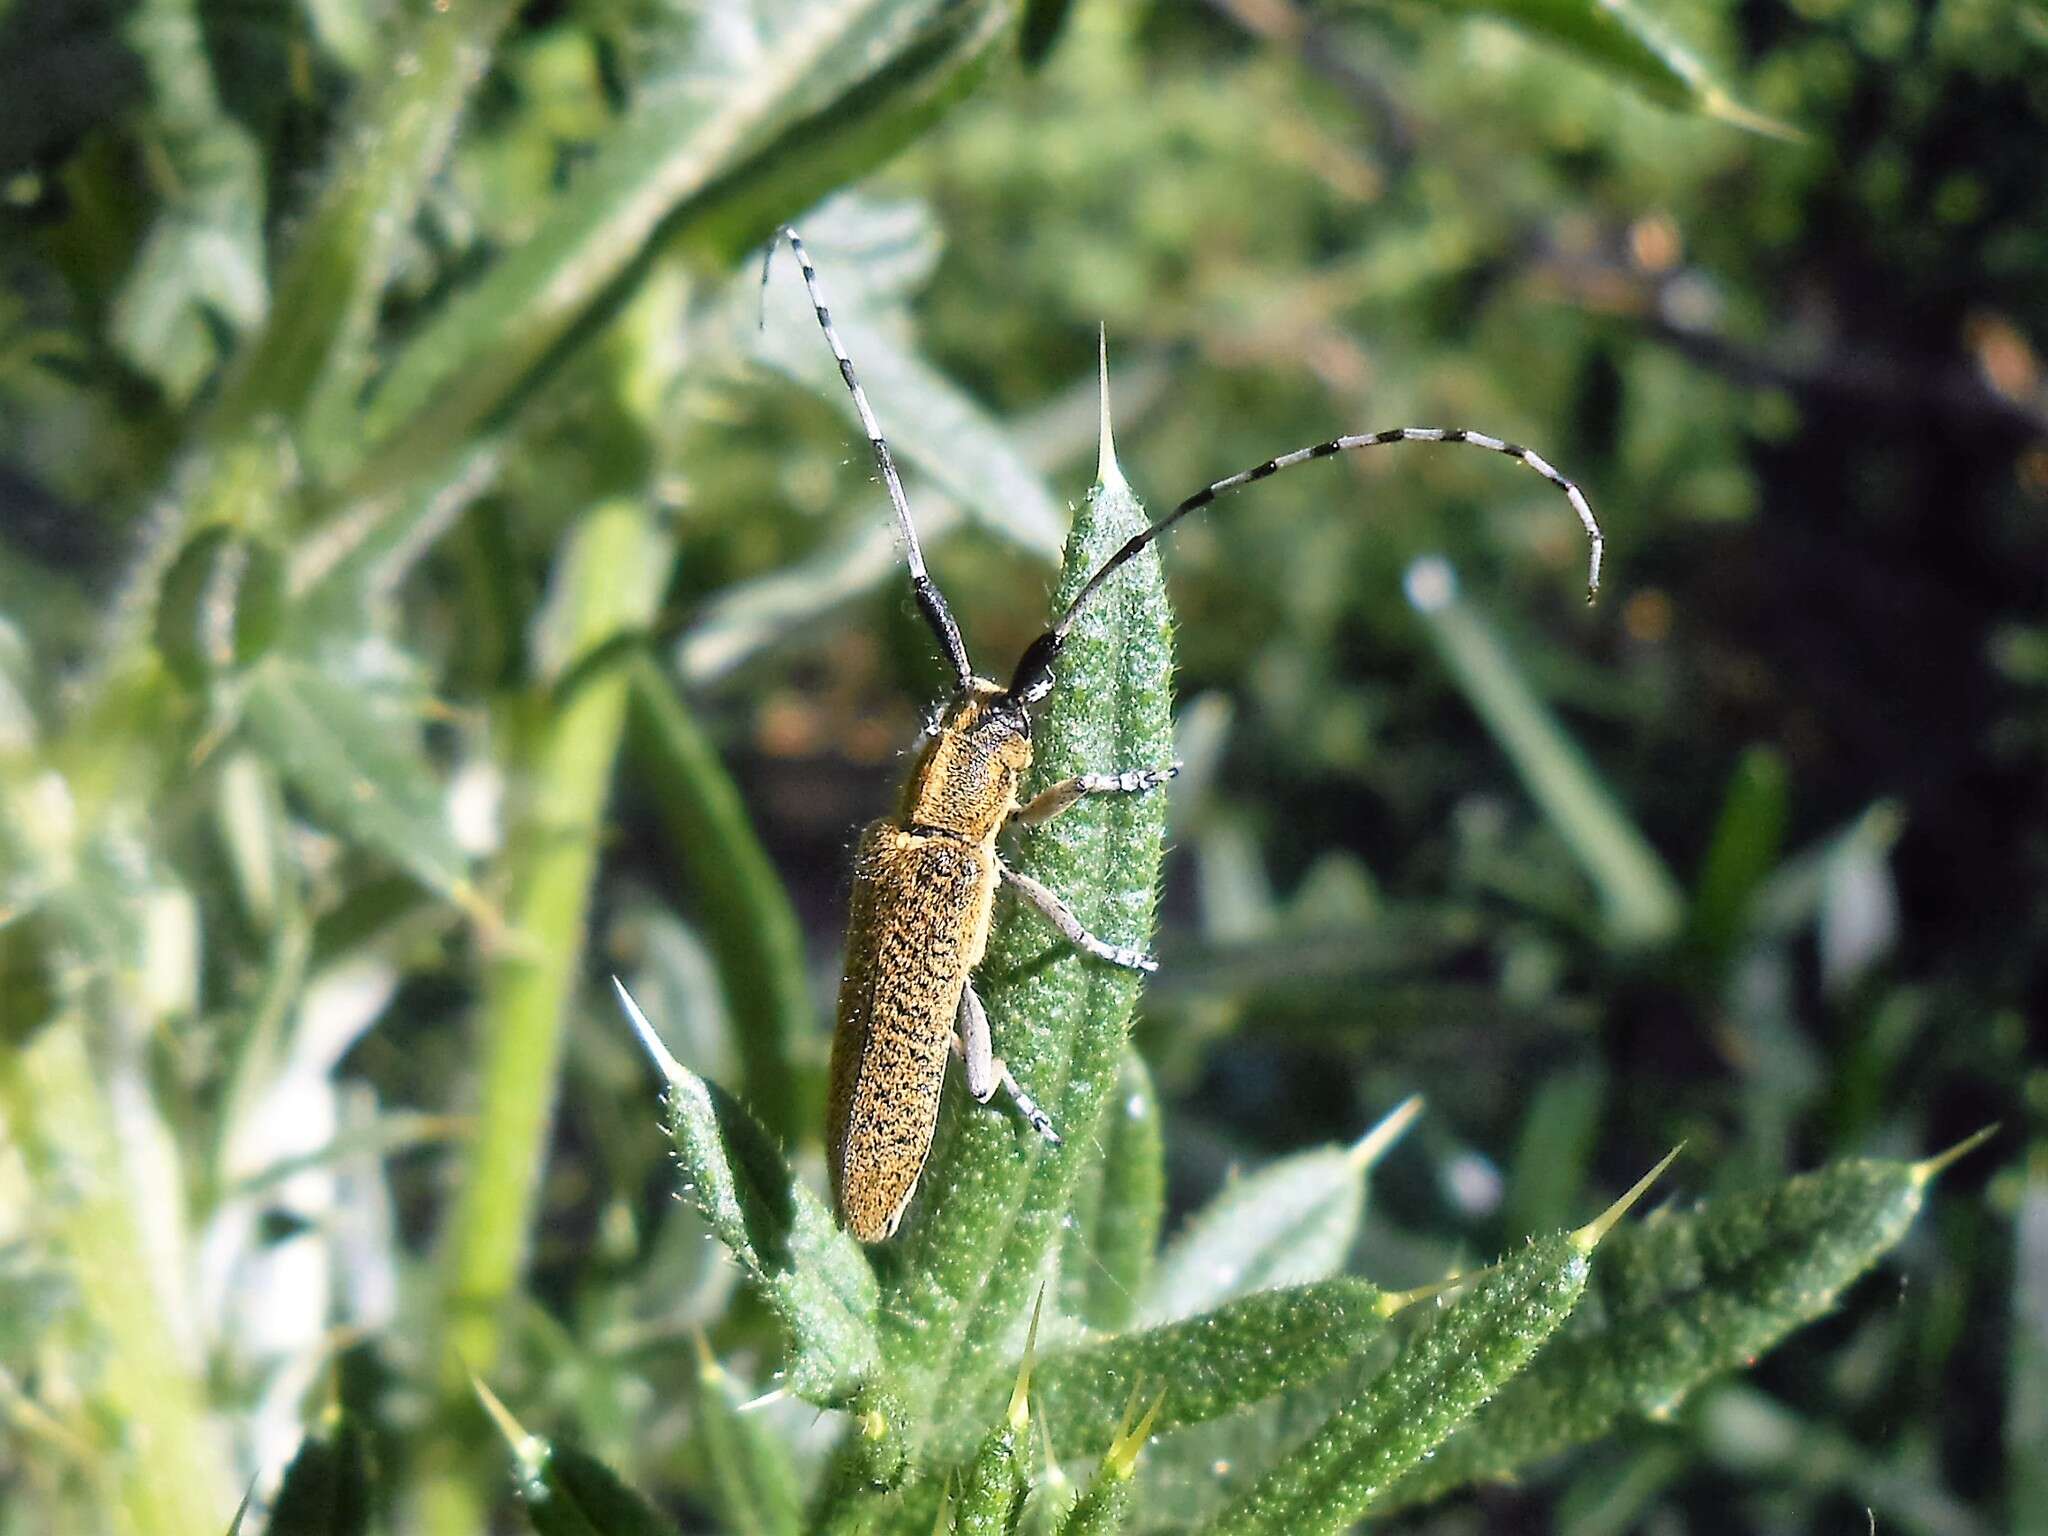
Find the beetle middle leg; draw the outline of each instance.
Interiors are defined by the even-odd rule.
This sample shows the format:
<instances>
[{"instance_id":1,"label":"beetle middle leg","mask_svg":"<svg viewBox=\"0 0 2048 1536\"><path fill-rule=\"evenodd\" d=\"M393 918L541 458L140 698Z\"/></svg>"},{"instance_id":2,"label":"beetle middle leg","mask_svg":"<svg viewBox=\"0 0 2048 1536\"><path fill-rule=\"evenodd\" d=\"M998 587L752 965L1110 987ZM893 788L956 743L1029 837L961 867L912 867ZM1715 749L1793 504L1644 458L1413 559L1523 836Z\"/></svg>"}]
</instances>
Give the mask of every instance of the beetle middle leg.
<instances>
[{"instance_id":1,"label":"beetle middle leg","mask_svg":"<svg viewBox=\"0 0 2048 1536\"><path fill-rule=\"evenodd\" d=\"M1006 1093L1025 1120L1054 1147L1063 1144L1049 1117L1019 1085L1003 1060L993 1054L991 1031L985 1010L970 980L963 988L953 1043L962 1057L967 1089L976 1102L988 1104L999 1088Z\"/></svg>"},{"instance_id":2,"label":"beetle middle leg","mask_svg":"<svg viewBox=\"0 0 2048 1536\"><path fill-rule=\"evenodd\" d=\"M1094 773L1077 775L1048 787L1018 809L1015 817L1026 826L1041 826L1055 819L1086 796L1115 793L1128 794L1147 792L1179 774L1181 763L1175 762L1163 768L1129 770L1119 773Z\"/></svg>"},{"instance_id":3,"label":"beetle middle leg","mask_svg":"<svg viewBox=\"0 0 2048 1536\"><path fill-rule=\"evenodd\" d=\"M997 867L1000 877L1014 886L1075 947L1094 957L1126 969L1153 973L1158 967L1157 961L1136 948L1111 943L1094 935L1057 894L1041 883L998 860Z\"/></svg>"}]
</instances>

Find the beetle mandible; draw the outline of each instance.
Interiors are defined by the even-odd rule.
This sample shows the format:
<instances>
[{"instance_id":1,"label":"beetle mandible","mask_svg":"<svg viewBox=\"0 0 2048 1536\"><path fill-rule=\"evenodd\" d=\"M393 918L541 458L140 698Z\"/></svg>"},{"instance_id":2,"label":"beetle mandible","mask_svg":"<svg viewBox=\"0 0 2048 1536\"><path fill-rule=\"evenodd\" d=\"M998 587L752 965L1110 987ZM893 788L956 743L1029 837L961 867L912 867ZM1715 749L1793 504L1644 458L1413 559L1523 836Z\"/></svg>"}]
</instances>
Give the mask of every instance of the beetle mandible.
<instances>
[{"instance_id":1,"label":"beetle mandible","mask_svg":"<svg viewBox=\"0 0 2048 1536\"><path fill-rule=\"evenodd\" d=\"M1272 459L1204 487L1127 541L1091 575L1068 607L1025 651L1006 685L974 675L957 622L928 572L894 460L832 320L812 260L794 229L783 225L767 253L785 238L796 256L816 317L850 394L898 523L915 602L955 675L954 691L927 730L896 812L871 824L860 839L829 1077L826 1141L831 1190L840 1220L860 1242L878 1242L894 1234L915 1192L934 1138L948 1051L961 1055L969 1094L987 1104L1000 1089L1038 1134L1059 1145L1056 1128L996 1054L972 974L986 950L998 884L1010 884L1073 945L1101 962L1144 971L1157 969L1149 956L1095 937L1056 893L1004 863L997 838L1010 823L1043 825L1088 795L1144 793L1172 778L1179 765L1133 766L1069 778L1024 801L1018 793L1032 762L1031 709L1051 693L1064 640L1078 613L1119 569L1184 517L1228 491L1307 461L1398 442L1442 442L1480 447L1524 463L1566 494L1590 542L1588 600L1598 591L1604 542L1590 505L1576 484L1531 450L1499 438L1460 429L1406 427L1331 439Z\"/></svg>"}]
</instances>

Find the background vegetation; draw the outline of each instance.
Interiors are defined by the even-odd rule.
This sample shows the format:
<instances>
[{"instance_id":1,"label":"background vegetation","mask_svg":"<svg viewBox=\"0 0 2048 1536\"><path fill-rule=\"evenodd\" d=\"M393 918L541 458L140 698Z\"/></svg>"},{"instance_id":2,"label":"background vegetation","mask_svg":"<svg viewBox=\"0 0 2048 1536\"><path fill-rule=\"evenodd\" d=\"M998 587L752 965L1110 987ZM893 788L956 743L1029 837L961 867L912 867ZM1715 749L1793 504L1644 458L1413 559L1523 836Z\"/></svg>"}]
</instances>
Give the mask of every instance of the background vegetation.
<instances>
[{"instance_id":1,"label":"background vegetation","mask_svg":"<svg viewBox=\"0 0 2048 1536\"><path fill-rule=\"evenodd\" d=\"M1766 1361L1523 1476L1383 1521L1418 1530L1890 1530L1957 1536L2048 1527L2048 1069L2040 1065L2048 879L2048 382L2048 18L2000 0L1667 0L1648 18L1564 1L1003 5L984 0L3 2L0 15L0 1320L0 1532L215 1532L320 1423L342 1487L363 1458L389 1528L453 1533L521 1520L471 1370L529 1427L581 1443L691 1529L784 1531L845 1420L790 1398L732 1417L785 1361L782 1324L675 1193L649 1072L602 986L620 971L688 1070L733 1089L815 1185L825 1037L854 827L882 810L943 672L906 601L885 510L788 264L758 298L756 253L782 218L806 230L981 665L999 672L1035 630L1096 449L1095 344L1107 327L1122 468L1150 504L1336 431L1442 422L1530 442L1588 486L1611 539L1607 595L1583 606L1577 525L1542 482L1478 453L1407 447L1290 474L1187 525L1165 554L1178 643L1177 752L1157 950L1135 1037L1163 1107L1167 1231L1249 1169L1294 1177L1418 1091L1428 1110L1322 1235L1335 1267L1402 1289L1579 1224L1681 1139L1665 1190L1680 1207L1853 1155L1913 1160L2001 1120L1872 1277ZM1256 1437L1244 1419L1147 1452L1138 1519L1168 1526ZM1082 1228L1065 1273L1120 1276L1111 1225ZM1130 1311L1119 1282L1055 1300L1070 1321ZM1030 1455L1084 1431L1048 1417Z\"/></svg>"}]
</instances>

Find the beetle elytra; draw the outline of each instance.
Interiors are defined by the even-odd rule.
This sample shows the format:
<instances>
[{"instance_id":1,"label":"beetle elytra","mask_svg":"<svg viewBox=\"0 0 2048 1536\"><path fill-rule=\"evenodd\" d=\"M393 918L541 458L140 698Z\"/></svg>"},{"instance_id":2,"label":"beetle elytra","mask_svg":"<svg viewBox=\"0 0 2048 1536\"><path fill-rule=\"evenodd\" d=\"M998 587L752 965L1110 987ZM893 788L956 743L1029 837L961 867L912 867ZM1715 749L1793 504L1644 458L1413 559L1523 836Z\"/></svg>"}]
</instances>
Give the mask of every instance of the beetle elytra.
<instances>
[{"instance_id":1,"label":"beetle elytra","mask_svg":"<svg viewBox=\"0 0 2048 1536\"><path fill-rule=\"evenodd\" d=\"M1093 936L1057 894L1004 863L996 844L1005 826L1048 822L1088 795L1147 793L1173 776L1178 765L1129 765L1064 780L1023 801L1019 793L1032 763L1031 710L1052 692L1063 643L1078 614L1117 571L1180 520L1228 491L1313 459L1404 441L1464 444L1503 454L1534 470L1566 494L1590 542L1588 598L1598 589L1604 539L1580 488L1536 453L1496 437L1456 429L1406 428L1339 437L1271 459L1204 487L1132 537L1097 568L1053 624L1026 649L1007 685L975 676L957 623L928 571L893 458L831 317L809 254L793 228L778 230L795 253L815 314L850 395L896 517L915 601L954 673L954 690L926 733L896 812L869 825L860 840L830 1070L825 1149L839 1219L860 1242L877 1242L894 1234L916 1189L934 1138L949 1051L960 1054L969 1093L986 1104L1001 1090L1038 1134L1057 1145L1055 1126L997 1056L973 976L987 945L997 887L1009 883L1076 948L1104 963L1146 971L1156 967L1144 953Z\"/></svg>"}]
</instances>

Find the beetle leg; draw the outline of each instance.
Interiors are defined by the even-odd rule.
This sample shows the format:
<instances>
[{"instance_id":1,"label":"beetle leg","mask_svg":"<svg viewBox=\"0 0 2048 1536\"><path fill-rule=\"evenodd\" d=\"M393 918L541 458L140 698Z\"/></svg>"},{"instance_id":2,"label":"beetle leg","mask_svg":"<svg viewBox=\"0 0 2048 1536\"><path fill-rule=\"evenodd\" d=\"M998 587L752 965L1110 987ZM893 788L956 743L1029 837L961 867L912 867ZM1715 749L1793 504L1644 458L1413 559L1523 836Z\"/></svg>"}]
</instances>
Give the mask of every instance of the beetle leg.
<instances>
[{"instance_id":1,"label":"beetle leg","mask_svg":"<svg viewBox=\"0 0 2048 1536\"><path fill-rule=\"evenodd\" d=\"M1092 934L1058 895L1039 882L1010 868L999 860L997 866L1001 878L1013 884L1054 926L1071 944L1092 956L1123 968L1149 972L1157 971L1157 961L1135 948L1113 944Z\"/></svg>"},{"instance_id":2,"label":"beetle leg","mask_svg":"<svg viewBox=\"0 0 2048 1536\"><path fill-rule=\"evenodd\" d=\"M1019 1085L1002 1059L993 1055L991 1034L986 1012L970 981L964 988L959 1008L954 1044L962 1057L968 1091L978 1102L988 1103L1001 1088L1027 1122L1054 1147L1062 1143L1049 1117Z\"/></svg>"},{"instance_id":3,"label":"beetle leg","mask_svg":"<svg viewBox=\"0 0 2048 1536\"><path fill-rule=\"evenodd\" d=\"M1077 775L1050 786L1019 808L1016 818L1027 826L1040 826L1052 821L1086 796L1113 793L1131 794L1149 791L1177 775L1182 764L1175 762L1163 768L1129 770L1119 773L1097 773Z\"/></svg>"},{"instance_id":4,"label":"beetle leg","mask_svg":"<svg viewBox=\"0 0 2048 1536\"><path fill-rule=\"evenodd\" d=\"M977 1102L987 1104L997 1090L998 1082L990 1028L985 1010L970 980L963 988L957 1014L955 1041L963 1060L967 1090Z\"/></svg>"}]
</instances>

